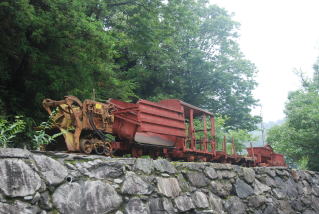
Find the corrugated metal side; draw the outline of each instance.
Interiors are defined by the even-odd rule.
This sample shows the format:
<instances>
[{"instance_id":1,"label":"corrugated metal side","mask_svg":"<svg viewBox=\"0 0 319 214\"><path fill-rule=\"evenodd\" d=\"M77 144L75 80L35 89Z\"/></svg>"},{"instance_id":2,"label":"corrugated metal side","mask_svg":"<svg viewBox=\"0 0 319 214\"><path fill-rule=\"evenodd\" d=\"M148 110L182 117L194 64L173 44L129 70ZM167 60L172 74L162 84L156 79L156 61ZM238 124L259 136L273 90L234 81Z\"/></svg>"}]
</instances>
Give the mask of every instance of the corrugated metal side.
<instances>
[{"instance_id":1,"label":"corrugated metal side","mask_svg":"<svg viewBox=\"0 0 319 214\"><path fill-rule=\"evenodd\" d=\"M166 135L181 137L186 137L184 117L183 113L182 108L172 108L165 106L152 102L144 100L140 100L138 103L138 119L140 123L140 127L139 131L145 132L149 132Z\"/></svg>"}]
</instances>

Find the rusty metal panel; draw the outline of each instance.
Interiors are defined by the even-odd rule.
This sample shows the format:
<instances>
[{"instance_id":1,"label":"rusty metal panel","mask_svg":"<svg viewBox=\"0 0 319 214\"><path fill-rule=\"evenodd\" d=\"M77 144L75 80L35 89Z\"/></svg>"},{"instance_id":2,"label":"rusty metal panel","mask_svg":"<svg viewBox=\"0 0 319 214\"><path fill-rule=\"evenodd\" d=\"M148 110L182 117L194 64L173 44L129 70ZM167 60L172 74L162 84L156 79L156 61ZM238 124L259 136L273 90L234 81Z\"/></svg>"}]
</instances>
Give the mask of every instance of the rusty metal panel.
<instances>
[{"instance_id":1,"label":"rusty metal panel","mask_svg":"<svg viewBox=\"0 0 319 214\"><path fill-rule=\"evenodd\" d=\"M272 166L286 166L284 156L282 154L274 153L272 155Z\"/></svg>"},{"instance_id":2,"label":"rusty metal panel","mask_svg":"<svg viewBox=\"0 0 319 214\"><path fill-rule=\"evenodd\" d=\"M176 110L159 105L161 104L153 103L149 102L149 101L142 100L138 102L139 108L140 111L147 114L154 115L162 117L173 120L182 121L184 121L183 112L176 109Z\"/></svg>"},{"instance_id":3,"label":"rusty metal panel","mask_svg":"<svg viewBox=\"0 0 319 214\"><path fill-rule=\"evenodd\" d=\"M138 119L141 123L139 130L141 132L148 132L181 137L186 137L186 132L184 120L184 116L181 108L175 108L161 105L161 104L151 102L149 101L141 100L138 102L138 106L139 111L138 115Z\"/></svg>"},{"instance_id":4,"label":"rusty metal panel","mask_svg":"<svg viewBox=\"0 0 319 214\"><path fill-rule=\"evenodd\" d=\"M166 109L164 110L169 111L183 113L183 111L180 104L175 105L177 104L175 102L171 102L171 100L163 100L157 103L145 100L139 100L138 103L143 103L145 105L153 106L157 109ZM175 99L174 101L176 101Z\"/></svg>"},{"instance_id":5,"label":"rusty metal panel","mask_svg":"<svg viewBox=\"0 0 319 214\"><path fill-rule=\"evenodd\" d=\"M248 155L249 157L253 157L255 156L257 158L256 163L256 165L267 166L286 166L285 161L283 155L273 152L273 150L271 146L270 145L266 145L263 147L253 147L247 148Z\"/></svg>"},{"instance_id":6,"label":"rusty metal panel","mask_svg":"<svg viewBox=\"0 0 319 214\"><path fill-rule=\"evenodd\" d=\"M123 139L132 140L134 139L134 134L135 136L136 131L140 124L139 123L137 115L138 115L138 105L124 102L118 100L112 99L108 101L115 105L117 109L118 110L114 112L114 120L113 129L112 131L114 135L118 136Z\"/></svg>"},{"instance_id":7,"label":"rusty metal panel","mask_svg":"<svg viewBox=\"0 0 319 214\"><path fill-rule=\"evenodd\" d=\"M158 136L153 134L138 132L135 135L134 140L139 143L144 144L151 144L157 146L173 147L175 144L175 142L167 139L162 136Z\"/></svg>"}]
</instances>

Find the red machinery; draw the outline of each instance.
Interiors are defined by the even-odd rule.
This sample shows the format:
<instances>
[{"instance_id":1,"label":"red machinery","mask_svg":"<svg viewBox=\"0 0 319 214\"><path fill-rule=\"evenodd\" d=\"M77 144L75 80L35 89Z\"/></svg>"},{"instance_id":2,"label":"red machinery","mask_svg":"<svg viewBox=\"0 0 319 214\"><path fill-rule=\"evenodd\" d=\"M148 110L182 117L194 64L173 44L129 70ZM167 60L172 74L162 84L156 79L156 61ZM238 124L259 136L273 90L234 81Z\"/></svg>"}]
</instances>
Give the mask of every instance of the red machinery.
<instances>
[{"instance_id":1,"label":"red machinery","mask_svg":"<svg viewBox=\"0 0 319 214\"><path fill-rule=\"evenodd\" d=\"M160 157L166 157L175 160L198 161L213 161L251 166L260 165L260 161L266 161L265 157L269 156L271 161L267 161L267 165L284 165L284 160L280 159L280 155L275 153L267 154L261 152L264 150L248 148L248 156L236 155L235 149L234 138L232 141L232 154L227 154L226 149L226 137L222 145L222 151L217 151L216 147L215 126L214 114L179 100L174 99L164 100L156 103L145 100L140 100L136 103L128 103L113 99L108 100L107 103L102 103L91 100L86 100L82 103L76 98L68 95L64 100L58 101L47 99L43 101L44 108L51 114L51 107L58 107L58 110L52 118L55 122L55 126L63 132L68 151L81 151L89 154L94 150L96 153L109 155L113 153L117 155L131 154L134 157L139 157L143 155L148 155L154 158ZM114 139L107 139L106 134L116 137Z\"/></svg>"},{"instance_id":2,"label":"red machinery","mask_svg":"<svg viewBox=\"0 0 319 214\"><path fill-rule=\"evenodd\" d=\"M136 157L147 154L154 157L163 156L175 159L182 159L190 161L196 160L211 161L216 154L215 149L216 144L215 140L214 118L212 114L206 111L186 103L179 100L164 100L158 103L151 102L146 100L140 100L135 104L127 103L112 99L109 101L120 109L114 113L115 120L113 126L113 134L119 137L122 140L118 142L113 142L113 146L118 150L124 150ZM195 130L194 121L196 117L197 123L201 123L202 130ZM207 125L211 126L208 130Z\"/></svg>"},{"instance_id":3,"label":"red machinery","mask_svg":"<svg viewBox=\"0 0 319 214\"><path fill-rule=\"evenodd\" d=\"M255 147L247 148L248 156L253 157L254 157L257 166L286 166L284 158L285 157L281 154L275 153L270 145L266 145L263 147Z\"/></svg>"}]
</instances>

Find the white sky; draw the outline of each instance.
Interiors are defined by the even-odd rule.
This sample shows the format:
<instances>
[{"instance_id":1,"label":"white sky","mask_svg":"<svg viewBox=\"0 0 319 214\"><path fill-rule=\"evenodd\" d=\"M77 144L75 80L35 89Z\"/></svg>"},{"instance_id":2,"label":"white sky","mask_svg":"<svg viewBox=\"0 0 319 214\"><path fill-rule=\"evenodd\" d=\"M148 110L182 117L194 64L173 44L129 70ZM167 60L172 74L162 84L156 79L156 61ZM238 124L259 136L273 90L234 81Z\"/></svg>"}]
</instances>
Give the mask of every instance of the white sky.
<instances>
[{"instance_id":1,"label":"white sky","mask_svg":"<svg viewBox=\"0 0 319 214\"><path fill-rule=\"evenodd\" d=\"M287 96L289 91L295 90L300 87L299 79L293 72L294 69L300 69L311 77L313 71L312 66L319 55L319 0L219 0L210 0L211 4L216 4L224 8L229 12L234 14L233 20L240 22L241 26L239 31L240 35L239 44L244 55L256 65L259 72L256 79L259 85L254 92L255 98L259 99L262 106L263 117L265 122L270 121L274 121L285 118L283 111ZM260 107L253 112L260 114Z\"/></svg>"}]
</instances>

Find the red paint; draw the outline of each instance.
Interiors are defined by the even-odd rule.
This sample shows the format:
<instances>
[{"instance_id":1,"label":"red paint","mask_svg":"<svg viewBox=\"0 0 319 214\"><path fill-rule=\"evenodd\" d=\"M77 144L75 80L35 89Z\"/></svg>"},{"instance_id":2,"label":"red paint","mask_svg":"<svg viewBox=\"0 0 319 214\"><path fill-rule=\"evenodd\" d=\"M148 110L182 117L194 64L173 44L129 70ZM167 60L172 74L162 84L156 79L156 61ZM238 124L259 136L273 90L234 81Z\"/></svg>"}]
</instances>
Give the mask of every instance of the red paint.
<instances>
[{"instance_id":1,"label":"red paint","mask_svg":"<svg viewBox=\"0 0 319 214\"><path fill-rule=\"evenodd\" d=\"M216 161L224 163L232 163L246 165L285 166L284 157L280 154L274 153L271 146L247 148L248 153L248 157L238 155L235 150L234 138L231 139L231 154L227 154L227 140L225 136L222 145L222 151L216 151L215 121L213 114L179 100L172 99L161 101L157 103L144 100L140 100L135 104L127 103L115 100L110 100L110 102L118 106L118 111L114 113L115 117L115 121L113 127L113 134L119 136L131 144L131 153L135 158L144 154L154 154L161 155L173 159L182 159L188 161ZM195 118L202 120L202 130L196 130L194 122ZM137 138L144 144L137 149L134 143ZM154 146L154 142L158 143L166 143L171 146L158 147ZM210 136L208 136L207 117L209 117L210 125ZM201 139L196 138L196 133L204 133ZM207 148L210 144L210 149ZM120 149L124 148L123 145Z\"/></svg>"},{"instance_id":2,"label":"red paint","mask_svg":"<svg viewBox=\"0 0 319 214\"><path fill-rule=\"evenodd\" d=\"M258 166L286 166L284 158L285 157L281 154L275 153L270 145L266 145L263 147L253 147L247 148L249 158L250 157L256 158L255 159L255 164Z\"/></svg>"},{"instance_id":3,"label":"red paint","mask_svg":"<svg viewBox=\"0 0 319 214\"><path fill-rule=\"evenodd\" d=\"M75 102L83 109L75 106L73 114L75 119L74 123L78 131L75 137L79 141L82 129L93 132L90 134L97 134L96 129L105 133L112 134L116 140L111 143L113 151L119 155L130 154L134 157L139 157L143 155L148 155L155 158L160 156L176 160L195 161L209 161L225 163L230 163L248 166L286 166L283 155L275 153L272 148L268 145L264 147L253 147L247 148L248 156L237 155L234 140L233 136L230 142L225 136L222 143L222 151L217 151L216 147L217 143L216 141L215 122L213 114L205 110L176 99L163 100L157 103L145 100L140 100L136 103L129 103L111 99L106 103L101 103L91 100L86 100L82 103L75 97L70 96L61 101L44 100L43 104L48 113L52 113L50 107L55 107L66 103L71 110L73 107L72 103ZM227 142L231 144L231 154L227 154ZM78 151L79 147L74 149L69 151Z\"/></svg>"}]
</instances>

